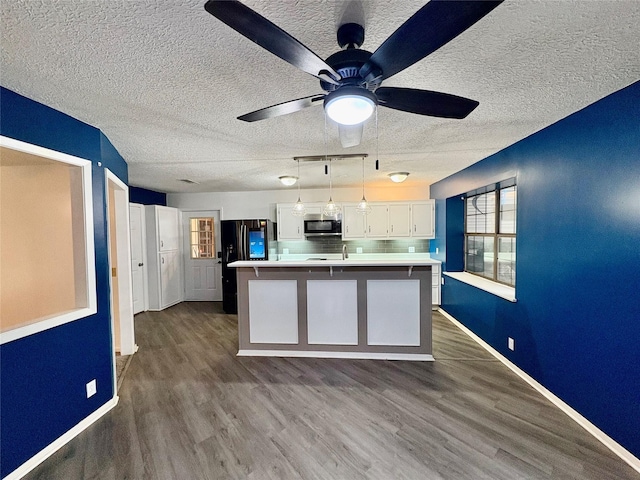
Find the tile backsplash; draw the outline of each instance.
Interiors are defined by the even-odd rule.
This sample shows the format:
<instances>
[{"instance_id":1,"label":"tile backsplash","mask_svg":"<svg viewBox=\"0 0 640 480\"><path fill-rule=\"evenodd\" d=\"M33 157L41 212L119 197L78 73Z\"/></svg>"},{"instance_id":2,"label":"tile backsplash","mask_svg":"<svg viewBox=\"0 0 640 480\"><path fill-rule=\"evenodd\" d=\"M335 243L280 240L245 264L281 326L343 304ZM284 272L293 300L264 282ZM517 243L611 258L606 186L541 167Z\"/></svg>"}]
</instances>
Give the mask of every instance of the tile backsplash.
<instances>
[{"instance_id":1,"label":"tile backsplash","mask_svg":"<svg viewBox=\"0 0 640 480\"><path fill-rule=\"evenodd\" d=\"M356 253L358 248L362 248L362 253L409 253L409 247L414 247L416 253L429 253L429 239L413 239L409 238L405 239L381 240L354 240L344 241L338 236L329 236L327 237L311 237L304 241L277 241L278 254L282 254L284 248L288 249L288 254L327 253L341 253L343 244L347 244L349 253Z\"/></svg>"}]
</instances>

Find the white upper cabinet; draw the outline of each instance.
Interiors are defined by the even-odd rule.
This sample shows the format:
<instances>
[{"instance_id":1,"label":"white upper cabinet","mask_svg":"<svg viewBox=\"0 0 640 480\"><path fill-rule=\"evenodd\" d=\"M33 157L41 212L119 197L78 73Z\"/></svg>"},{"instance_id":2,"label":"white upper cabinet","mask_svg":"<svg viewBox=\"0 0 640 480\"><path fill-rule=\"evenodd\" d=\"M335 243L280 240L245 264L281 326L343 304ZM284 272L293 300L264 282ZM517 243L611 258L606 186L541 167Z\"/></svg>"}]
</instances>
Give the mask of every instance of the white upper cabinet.
<instances>
[{"instance_id":1,"label":"white upper cabinet","mask_svg":"<svg viewBox=\"0 0 640 480\"><path fill-rule=\"evenodd\" d=\"M342 239L360 239L365 238L365 216L357 212L356 209L357 204L343 204L342 231Z\"/></svg>"},{"instance_id":2,"label":"white upper cabinet","mask_svg":"<svg viewBox=\"0 0 640 480\"><path fill-rule=\"evenodd\" d=\"M428 201L416 202L412 202L411 207L411 219L412 225L411 232L411 236L415 238L425 238L430 239L435 238L435 200L426 200Z\"/></svg>"},{"instance_id":3,"label":"white upper cabinet","mask_svg":"<svg viewBox=\"0 0 640 480\"><path fill-rule=\"evenodd\" d=\"M179 213L177 209L169 207L160 206L156 206L155 212L157 216L158 242L158 247L160 251L167 251L178 250L179 246Z\"/></svg>"},{"instance_id":4,"label":"white upper cabinet","mask_svg":"<svg viewBox=\"0 0 640 480\"><path fill-rule=\"evenodd\" d=\"M366 238L387 238L389 235L389 212L387 204L375 204L371 204L371 211L365 216L366 220Z\"/></svg>"},{"instance_id":5,"label":"white upper cabinet","mask_svg":"<svg viewBox=\"0 0 640 480\"><path fill-rule=\"evenodd\" d=\"M284 240L304 240L303 217L298 216L294 216L292 212L294 204L278 204L277 209L277 237L279 241Z\"/></svg>"},{"instance_id":6,"label":"white upper cabinet","mask_svg":"<svg viewBox=\"0 0 640 480\"><path fill-rule=\"evenodd\" d=\"M397 204L393 203L388 205L389 213L389 237L397 238L398 237L409 237L411 234L411 209L409 203L399 203Z\"/></svg>"}]
</instances>

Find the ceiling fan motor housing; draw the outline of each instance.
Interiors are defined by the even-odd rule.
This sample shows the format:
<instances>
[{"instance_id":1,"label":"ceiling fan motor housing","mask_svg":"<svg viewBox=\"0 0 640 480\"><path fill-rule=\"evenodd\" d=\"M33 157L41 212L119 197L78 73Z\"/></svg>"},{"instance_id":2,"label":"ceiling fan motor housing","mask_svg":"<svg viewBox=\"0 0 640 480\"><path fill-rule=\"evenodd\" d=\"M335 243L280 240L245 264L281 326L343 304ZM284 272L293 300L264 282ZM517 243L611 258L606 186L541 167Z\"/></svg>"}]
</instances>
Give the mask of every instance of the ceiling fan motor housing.
<instances>
[{"instance_id":1,"label":"ceiling fan motor housing","mask_svg":"<svg viewBox=\"0 0 640 480\"><path fill-rule=\"evenodd\" d=\"M321 80L320 82L321 88L325 91L330 92L347 85L362 87L373 92L380 85L381 81L365 82L359 74L360 69L371 57L372 53L362 49L353 48L339 51L333 54L326 59L326 63L332 67L342 77L338 86Z\"/></svg>"}]
</instances>

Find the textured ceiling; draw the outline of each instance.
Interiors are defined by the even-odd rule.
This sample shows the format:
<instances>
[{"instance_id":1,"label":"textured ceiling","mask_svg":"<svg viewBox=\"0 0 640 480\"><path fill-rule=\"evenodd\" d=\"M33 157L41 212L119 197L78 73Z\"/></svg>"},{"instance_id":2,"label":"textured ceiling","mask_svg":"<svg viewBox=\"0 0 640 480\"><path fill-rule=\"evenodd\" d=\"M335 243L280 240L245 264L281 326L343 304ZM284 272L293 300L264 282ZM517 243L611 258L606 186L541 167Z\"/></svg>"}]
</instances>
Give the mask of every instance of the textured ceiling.
<instances>
[{"instance_id":1,"label":"textured ceiling","mask_svg":"<svg viewBox=\"0 0 640 480\"><path fill-rule=\"evenodd\" d=\"M268 190L282 188L277 176L296 173L293 156L325 154L323 108L319 107L256 123L238 122L237 116L270 105L322 92L317 80L258 47L205 12L204 0L1 0L1 46L0 81L3 86L66 113L102 130L129 164L130 184L167 192ZM397 169L411 172L407 184L431 184L640 79L640 1L547 1L509 0L450 43L408 69L386 80L383 85L436 90L478 100L481 105L464 120L435 119L383 108L379 112L379 154L381 169L375 172L372 159L366 163L366 184L386 185L386 174ZM363 48L373 52L389 35L426 2L413 0L393 1L246 0L247 4L324 58L338 50L334 32L341 23L364 20L366 32ZM336 127L329 127L329 153L369 153L369 160L376 156L375 128L372 121L366 125L362 145L348 149L340 147ZM334 186L357 186L361 180L361 162L355 160L334 163ZM325 187L328 183L320 163L301 164L301 188ZM178 181L184 177L201 183L192 186Z\"/></svg>"}]
</instances>

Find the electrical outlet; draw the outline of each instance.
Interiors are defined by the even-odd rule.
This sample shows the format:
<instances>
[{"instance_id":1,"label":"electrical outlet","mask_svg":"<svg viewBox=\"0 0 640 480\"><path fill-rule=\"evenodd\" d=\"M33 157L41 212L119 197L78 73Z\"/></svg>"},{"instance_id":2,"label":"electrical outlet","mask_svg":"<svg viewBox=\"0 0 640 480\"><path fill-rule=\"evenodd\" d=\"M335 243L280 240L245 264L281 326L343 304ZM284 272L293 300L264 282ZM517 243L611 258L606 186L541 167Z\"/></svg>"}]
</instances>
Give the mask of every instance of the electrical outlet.
<instances>
[{"instance_id":1,"label":"electrical outlet","mask_svg":"<svg viewBox=\"0 0 640 480\"><path fill-rule=\"evenodd\" d=\"M361 254L363 251L362 247L357 247L356 249L356 253Z\"/></svg>"},{"instance_id":2,"label":"electrical outlet","mask_svg":"<svg viewBox=\"0 0 640 480\"><path fill-rule=\"evenodd\" d=\"M516 350L515 349L515 341L513 338L509 337L508 338L508 348L512 351Z\"/></svg>"},{"instance_id":3,"label":"electrical outlet","mask_svg":"<svg viewBox=\"0 0 640 480\"><path fill-rule=\"evenodd\" d=\"M97 388L96 379L92 380L86 384L86 390L87 398L89 398L97 393Z\"/></svg>"},{"instance_id":4,"label":"electrical outlet","mask_svg":"<svg viewBox=\"0 0 640 480\"><path fill-rule=\"evenodd\" d=\"M441 284L444 285L445 283L445 278L443 277L441 277Z\"/></svg>"},{"instance_id":5,"label":"electrical outlet","mask_svg":"<svg viewBox=\"0 0 640 480\"><path fill-rule=\"evenodd\" d=\"M437 254L439 254L439 247L436 247L435 252Z\"/></svg>"},{"instance_id":6,"label":"electrical outlet","mask_svg":"<svg viewBox=\"0 0 640 480\"><path fill-rule=\"evenodd\" d=\"M415 253L415 247L413 246L409 246L408 248L408 252L411 253Z\"/></svg>"}]
</instances>

